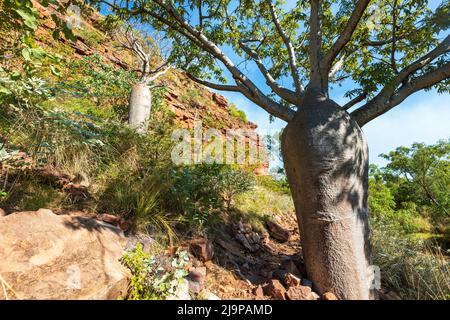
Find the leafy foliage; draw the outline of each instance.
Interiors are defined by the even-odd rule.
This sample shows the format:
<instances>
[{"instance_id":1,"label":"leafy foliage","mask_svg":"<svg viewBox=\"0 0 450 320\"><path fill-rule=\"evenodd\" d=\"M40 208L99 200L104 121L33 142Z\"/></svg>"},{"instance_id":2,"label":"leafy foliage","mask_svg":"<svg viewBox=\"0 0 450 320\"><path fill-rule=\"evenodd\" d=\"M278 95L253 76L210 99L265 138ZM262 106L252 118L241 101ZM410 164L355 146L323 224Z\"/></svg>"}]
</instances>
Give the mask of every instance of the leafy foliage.
<instances>
[{"instance_id":1,"label":"leafy foliage","mask_svg":"<svg viewBox=\"0 0 450 320\"><path fill-rule=\"evenodd\" d=\"M386 155L382 155L389 161L385 168L381 168L371 165L369 184L369 205L374 222L381 225L385 224L403 233L416 235L437 234L437 240L444 238L442 243L445 250L445 243L448 233L445 227L448 223L448 216L446 212L448 205L448 171L449 141L440 141L433 145L428 145L416 143L409 147L400 147Z\"/></svg>"},{"instance_id":2,"label":"leafy foliage","mask_svg":"<svg viewBox=\"0 0 450 320\"><path fill-rule=\"evenodd\" d=\"M128 295L127 299L132 300L155 300L163 299L176 292L177 287L188 273L185 268L190 260L186 251L178 251L173 258L169 260L165 257L156 257L143 251L142 245L139 244L124 255L121 262L132 271L132 277L130 282Z\"/></svg>"},{"instance_id":3,"label":"leafy foliage","mask_svg":"<svg viewBox=\"0 0 450 320\"><path fill-rule=\"evenodd\" d=\"M185 215L200 225L208 221L217 210L222 208L224 204L229 208L237 195L248 190L252 184L249 174L241 169L234 169L229 166L213 164L214 165L201 165L176 168L173 172L173 184L170 190L170 197L174 202L175 206L179 212L184 212Z\"/></svg>"},{"instance_id":4,"label":"leafy foliage","mask_svg":"<svg viewBox=\"0 0 450 320\"><path fill-rule=\"evenodd\" d=\"M448 210L450 206L450 198L448 192L450 188L450 140L437 142L437 144L428 146L421 143L415 143L410 148L404 147L400 147L388 154L382 156L389 161L386 170L385 176L391 184L396 184L395 192L397 199L404 201L412 201L420 205L426 205L432 207L434 214L450 217Z\"/></svg>"},{"instance_id":5,"label":"leafy foliage","mask_svg":"<svg viewBox=\"0 0 450 320\"><path fill-rule=\"evenodd\" d=\"M223 1L170 1L175 11L170 13L159 1L134 1L126 6L120 1L107 1L124 20L138 17L141 23L150 25L173 41L174 47L169 60L192 74L204 79L214 79L220 82L226 82L226 76L220 64L210 50L205 50L197 39L180 31L179 19L187 21L195 31L200 32L211 42L221 49L226 47L234 49L234 66L254 60L252 56L242 48L242 42L253 50L275 80L286 80L289 69L289 51L273 20L269 0ZM376 94L382 86L389 85L394 76L403 68L415 61L436 46L443 34L447 32L449 25L447 17L450 6L448 1L442 1L434 11L430 9L431 3L426 0L401 0L372 2L364 12L349 42L340 53L337 71L330 79L331 83L340 84L345 80L352 80L353 86L345 95L351 97L365 92L369 98ZM272 1L281 27L295 49L297 65L302 81L308 80L311 65L308 49L310 45L310 5L308 1L293 1L289 3L280 0ZM320 17L321 51L328 52L335 41L343 32L355 7L355 1L321 1ZM416 76L437 68L448 62L448 52L415 73ZM447 79L435 85L440 92L448 92L450 87ZM92 0L95 5L98 1Z\"/></svg>"}]
</instances>

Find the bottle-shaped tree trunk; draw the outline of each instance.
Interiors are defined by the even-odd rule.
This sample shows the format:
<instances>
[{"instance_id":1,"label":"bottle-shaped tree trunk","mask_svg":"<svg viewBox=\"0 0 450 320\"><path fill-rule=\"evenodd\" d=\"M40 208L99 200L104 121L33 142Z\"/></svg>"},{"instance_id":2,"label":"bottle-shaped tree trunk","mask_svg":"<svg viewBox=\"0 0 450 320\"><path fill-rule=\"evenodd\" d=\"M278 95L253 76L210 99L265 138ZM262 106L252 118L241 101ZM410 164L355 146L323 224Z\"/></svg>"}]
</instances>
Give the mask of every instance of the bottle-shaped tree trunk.
<instances>
[{"instance_id":1,"label":"bottle-shaped tree trunk","mask_svg":"<svg viewBox=\"0 0 450 320\"><path fill-rule=\"evenodd\" d=\"M151 114L152 96L150 87L145 83L136 83L132 88L129 100L129 117L128 122L131 127L135 129L137 133L145 134L148 129L148 124Z\"/></svg>"},{"instance_id":2,"label":"bottle-shaped tree trunk","mask_svg":"<svg viewBox=\"0 0 450 320\"><path fill-rule=\"evenodd\" d=\"M313 283L315 290L322 294L331 290L339 299L373 299L376 291L371 290L373 276L370 254L370 231L367 202L368 178L368 150L364 135L358 125L346 111L320 93L307 91L295 117L285 128L282 138L282 146L284 162L288 179L293 195L307 272Z\"/></svg>"}]
</instances>

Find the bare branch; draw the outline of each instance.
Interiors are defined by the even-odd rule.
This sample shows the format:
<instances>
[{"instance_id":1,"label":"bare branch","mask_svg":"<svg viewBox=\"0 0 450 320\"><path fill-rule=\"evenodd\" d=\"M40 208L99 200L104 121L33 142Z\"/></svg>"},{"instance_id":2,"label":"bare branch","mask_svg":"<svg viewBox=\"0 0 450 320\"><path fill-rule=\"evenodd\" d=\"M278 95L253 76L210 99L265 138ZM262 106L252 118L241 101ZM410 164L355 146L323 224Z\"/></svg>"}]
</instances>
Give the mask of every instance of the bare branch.
<instances>
[{"instance_id":1,"label":"bare branch","mask_svg":"<svg viewBox=\"0 0 450 320\"><path fill-rule=\"evenodd\" d=\"M283 87L279 85L267 69L256 51L251 49L248 45L244 44L247 42L254 42L247 39L243 40L238 41L239 46L256 64L258 68L263 75L266 80L266 84L277 94L283 99L292 104L297 105L300 103L300 94ZM233 25L231 21L230 17L227 11L225 11L227 19L226 20L229 28L234 31L238 31Z\"/></svg>"},{"instance_id":2,"label":"bare branch","mask_svg":"<svg viewBox=\"0 0 450 320\"><path fill-rule=\"evenodd\" d=\"M300 95L295 92L283 87L279 85L266 68L258 54L253 50L240 41L239 40L239 45L242 49L256 64L258 68L263 75L266 80L266 84L277 94L282 98L288 102L297 106L300 102Z\"/></svg>"},{"instance_id":3,"label":"bare branch","mask_svg":"<svg viewBox=\"0 0 450 320\"><path fill-rule=\"evenodd\" d=\"M165 67L166 63L164 64L158 68L156 69L159 71L153 71L144 79L145 83L150 83L154 81L161 76L168 72L172 67L173 66L166 66Z\"/></svg>"},{"instance_id":4,"label":"bare branch","mask_svg":"<svg viewBox=\"0 0 450 320\"><path fill-rule=\"evenodd\" d=\"M341 107L346 110L350 109L352 107L363 100L367 97L367 92L363 92L363 93L359 95L345 104L345 105Z\"/></svg>"},{"instance_id":5,"label":"bare branch","mask_svg":"<svg viewBox=\"0 0 450 320\"><path fill-rule=\"evenodd\" d=\"M273 115L287 121L293 117L292 110L279 104L265 96L256 85L241 72L231 60L228 56L226 56L220 48L210 40L201 32L197 30L186 21L171 4L163 0L152 0L162 8L173 18L178 22L176 24L172 24L175 31L179 32L183 35L187 35L188 39L193 38L196 45L210 53L213 57L222 62L231 74L242 92L245 92L251 96L254 102Z\"/></svg>"},{"instance_id":6,"label":"bare branch","mask_svg":"<svg viewBox=\"0 0 450 320\"><path fill-rule=\"evenodd\" d=\"M190 73L185 71L186 76L195 82L210 88L212 89L224 91L236 92L240 92L239 87L236 85L229 85L219 84L200 79L194 76Z\"/></svg>"},{"instance_id":7,"label":"bare branch","mask_svg":"<svg viewBox=\"0 0 450 320\"><path fill-rule=\"evenodd\" d=\"M276 12L276 8L271 0L267 0L269 5L272 18L277 30L281 37L284 43L287 48L289 57L289 63L294 83L294 86L298 94L303 91L303 87L301 83L298 71L296 59L296 54L293 46L291 41L289 37L285 32L282 27Z\"/></svg>"},{"instance_id":8,"label":"bare branch","mask_svg":"<svg viewBox=\"0 0 450 320\"><path fill-rule=\"evenodd\" d=\"M256 96L254 92L252 92L243 86L238 86L240 92L250 100L264 109L271 114L287 122L291 121L295 115L295 111L289 108L287 108L278 103L277 103L263 95L264 96Z\"/></svg>"},{"instance_id":9,"label":"bare branch","mask_svg":"<svg viewBox=\"0 0 450 320\"><path fill-rule=\"evenodd\" d=\"M329 52L325 55L323 63L324 68L328 73L335 59L345 46L350 40L362 16L370 1L371 0L359 0L356 5L354 10L351 15L348 22L341 34L332 46Z\"/></svg>"},{"instance_id":10,"label":"bare branch","mask_svg":"<svg viewBox=\"0 0 450 320\"><path fill-rule=\"evenodd\" d=\"M346 55L342 55L340 59L333 65L329 72L328 78L330 79L333 78L342 67L344 62L345 56Z\"/></svg>"},{"instance_id":11,"label":"bare branch","mask_svg":"<svg viewBox=\"0 0 450 320\"><path fill-rule=\"evenodd\" d=\"M131 25L127 25L124 31L118 29L115 38L123 48L130 51L135 54L142 63L141 70L139 70L141 74L141 82L146 78L150 71L150 63L148 54L145 51L141 43L136 37L135 33L134 33Z\"/></svg>"},{"instance_id":12,"label":"bare branch","mask_svg":"<svg viewBox=\"0 0 450 320\"><path fill-rule=\"evenodd\" d=\"M388 99L383 102L379 100L372 100L364 106L351 113L351 114L361 127L362 126L377 117L385 113L399 104L412 94L418 91L429 88L446 79L450 78L450 62L449 62L439 68L417 77L405 84Z\"/></svg>"}]
</instances>

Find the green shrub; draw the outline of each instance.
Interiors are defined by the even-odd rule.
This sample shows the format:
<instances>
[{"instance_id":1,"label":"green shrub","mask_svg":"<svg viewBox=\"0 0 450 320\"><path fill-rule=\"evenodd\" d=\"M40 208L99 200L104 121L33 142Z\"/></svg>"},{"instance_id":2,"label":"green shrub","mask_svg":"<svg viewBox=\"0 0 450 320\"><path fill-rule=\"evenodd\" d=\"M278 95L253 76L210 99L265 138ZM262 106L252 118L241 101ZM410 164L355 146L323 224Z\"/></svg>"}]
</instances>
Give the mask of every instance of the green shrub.
<instances>
[{"instance_id":1,"label":"green shrub","mask_svg":"<svg viewBox=\"0 0 450 320\"><path fill-rule=\"evenodd\" d=\"M138 244L135 248L126 252L122 259L122 263L131 270L132 275L129 287L127 300L157 300L164 299L171 295L175 294L177 287L188 273L185 268L190 260L186 251L178 251L173 258L162 256L156 257L143 251L142 245Z\"/></svg>"},{"instance_id":2,"label":"green shrub","mask_svg":"<svg viewBox=\"0 0 450 320\"><path fill-rule=\"evenodd\" d=\"M202 225L213 217L214 212L221 209L224 205L229 208L237 195L249 189L252 183L250 175L241 169L234 169L227 165L220 165L216 164L208 165L203 164L201 165L181 167L174 169L172 177L173 183L170 192L170 199L175 205L177 211L182 212L190 219L200 225Z\"/></svg>"},{"instance_id":3,"label":"green shrub","mask_svg":"<svg viewBox=\"0 0 450 320\"><path fill-rule=\"evenodd\" d=\"M286 178L277 179L270 175L263 175L257 177L257 181L259 185L263 186L271 191L280 193L290 195L290 189L287 181Z\"/></svg>"}]
</instances>

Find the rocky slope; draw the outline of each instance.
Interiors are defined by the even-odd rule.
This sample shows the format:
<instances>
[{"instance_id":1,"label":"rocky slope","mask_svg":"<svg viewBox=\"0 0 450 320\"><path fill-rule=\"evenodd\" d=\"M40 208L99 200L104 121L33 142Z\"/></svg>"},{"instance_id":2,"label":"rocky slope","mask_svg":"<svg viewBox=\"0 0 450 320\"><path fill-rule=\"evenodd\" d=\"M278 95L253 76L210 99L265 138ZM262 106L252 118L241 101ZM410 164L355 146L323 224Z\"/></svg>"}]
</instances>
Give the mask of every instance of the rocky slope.
<instances>
[{"instance_id":1,"label":"rocky slope","mask_svg":"<svg viewBox=\"0 0 450 320\"><path fill-rule=\"evenodd\" d=\"M223 130L240 128L253 130L257 128L256 124L232 115L229 102L221 95L213 92L191 80L181 70L172 70L157 80L168 88L164 98L171 111L175 114L175 118L179 125L185 128L193 128L194 122L200 120L206 125ZM41 23L37 31L37 41L51 52L64 52L64 59L75 59L95 54L99 54L105 62L126 70L131 70L135 62L133 57L123 51L118 51L111 36L101 30L100 23L103 18L99 13L95 12L83 17L80 23L80 28L75 28L74 33L78 39L74 42L68 40L61 34L56 42L51 36L56 27L55 23L51 20L52 9L41 6L37 1L33 3L39 11Z\"/></svg>"}]
</instances>

